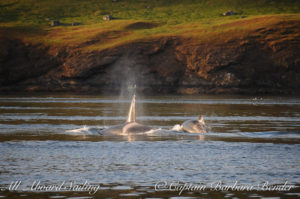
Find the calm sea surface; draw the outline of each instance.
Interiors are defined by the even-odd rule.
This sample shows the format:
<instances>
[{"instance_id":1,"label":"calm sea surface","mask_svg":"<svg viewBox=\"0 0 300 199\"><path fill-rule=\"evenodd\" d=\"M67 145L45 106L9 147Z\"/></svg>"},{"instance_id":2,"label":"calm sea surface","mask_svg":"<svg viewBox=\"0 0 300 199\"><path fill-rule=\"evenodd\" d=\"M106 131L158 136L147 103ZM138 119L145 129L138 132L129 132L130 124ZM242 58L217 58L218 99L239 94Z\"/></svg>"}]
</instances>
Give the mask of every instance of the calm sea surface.
<instances>
[{"instance_id":1,"label":"calm sea surface","mask_svg":"<svg viewBox=\"0 0 300 199\"><path fill-rule=\"evenodd\" d=\"M0 95L0 198L7 198L161 198L300 198L300 97L215 96L137 96L137 122L150 126L154 129L144 134L126 136L98 135L100 130L125 121L131 99L117 96L52 95L26 96ZM201 114L209 128L209 133L203 134L184 133L177 130L178 125L189 119L196 119ZM238 190L240 186L249 187L254 186L252 190ZM87 188L95 188L95 193L88 193ZM190 189L202 185L202 190ZM188 184L191 188L183 187Z\"/></svg>"}]
</instances>

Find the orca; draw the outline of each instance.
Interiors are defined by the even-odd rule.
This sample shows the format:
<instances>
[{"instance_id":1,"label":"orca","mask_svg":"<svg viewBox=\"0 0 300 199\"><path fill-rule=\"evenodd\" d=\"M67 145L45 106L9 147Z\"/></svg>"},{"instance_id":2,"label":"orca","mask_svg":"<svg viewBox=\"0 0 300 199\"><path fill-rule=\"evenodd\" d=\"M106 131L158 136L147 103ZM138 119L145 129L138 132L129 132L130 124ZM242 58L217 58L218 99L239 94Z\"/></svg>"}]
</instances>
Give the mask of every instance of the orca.
<instances>
[{"instance_id":1,"label":"orca","mask_svg":"<svg viewBox=\"0 0 300 199\"><path fill-rule=\"evenodd\" d=\"M207 133L207 128L204 121L203 117L200 115L198 119L199 120L188 120L182 123L181 128L182 131L192 133Z\"/></svg>"},{"instance_id":2,"label":"orca","mask_svg":"<svg viewBox=\"0 0 300 199\"><path fill-rule=\"evenodd\" d=\"M135 98L136 98L135 93L132 98L128 114L127 119L125 123L119 125L115 125L108 128L100 131L99 133L102 134L122 135L142 134L151 130L152 130L152 128L148 126L141 124L137 123L136 121L135 102L136 101Z\"/></svg>"}]
</instances>

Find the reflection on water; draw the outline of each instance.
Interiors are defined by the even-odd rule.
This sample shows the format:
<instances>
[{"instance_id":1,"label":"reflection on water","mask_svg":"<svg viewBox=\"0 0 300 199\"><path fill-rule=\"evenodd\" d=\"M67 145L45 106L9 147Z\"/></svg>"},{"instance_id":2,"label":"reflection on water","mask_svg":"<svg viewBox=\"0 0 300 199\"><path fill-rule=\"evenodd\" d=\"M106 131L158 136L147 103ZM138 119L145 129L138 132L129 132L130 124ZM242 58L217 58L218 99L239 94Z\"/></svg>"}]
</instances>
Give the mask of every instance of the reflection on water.
<instances>
[{"instance_id":1,"label":"reflection on water","mask_svg":"<svg viewBox=\"0 0 300 199\"><path fill-rule=\"evenodd\" d=\"M19 96L0 96L0 186L0 197L17 198L25 196L29 198L56 198L79 197L116 198L120 197L133 198L173 198L177 197L224 198L244 198L245 196L255 198L271 197L290 198L299 197L299 187L286 192L274 191L214 191L208 190L200 192L186 191L180 196L177 192L163 190L155 191L154 185L159 181L208 184L219 181L226 183L240 182L249 185L267 182L273 185L289 183L295 186L300 183L300 98L278 97L255 98L242 96L161 96L137 98L137 122L152 126L153 130L141 135L116 136L108 135L99 135L99 130L125 122L130 100L104 96L52 96L35 97ZM73 181L80 183L87 181L101 186L100 191L93 195L83 192L9 192L5 190L11 182L21 180L23 188L28 187L36 180L40 180L42 184L54 184ZM178 131L177 125L188 119L196 119L200 113L211 130L206 134L191 134Z\"/></svg>"}]
</instances>

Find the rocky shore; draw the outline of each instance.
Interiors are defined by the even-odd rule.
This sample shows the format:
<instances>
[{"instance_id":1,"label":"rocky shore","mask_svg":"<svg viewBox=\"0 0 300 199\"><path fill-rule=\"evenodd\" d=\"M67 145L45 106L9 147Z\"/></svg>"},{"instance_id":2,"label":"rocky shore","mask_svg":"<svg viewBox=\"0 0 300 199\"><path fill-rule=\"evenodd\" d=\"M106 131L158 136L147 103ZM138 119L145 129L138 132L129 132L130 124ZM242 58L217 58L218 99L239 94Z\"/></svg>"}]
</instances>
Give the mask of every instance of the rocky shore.
<instances>
[{"instance_id":1,"label":"rocky shore","mask_svg":"<svg viewBox=\"0 0 300 199\"><path fill-rule=\"evenodd\" d=\"M239 37L232 39L224 40L216 38L214 42L209 41L205 42L195 43L192 38L180 36L164 36L150 39L146 41L137 41L105 50L87 52L75 47L54 47L36 44L25 43L20 40L8 36L0 38L0 92L35 91L58 92L103 93L115 93L136 83L138 91L147 94L166 93L189 94L200 94L204 93L215 94L227 93L232 94L300 94L300 39L292 35L300 29L298 21L291 22L273 27L260 28L248 34L244 37Z\"/></svg>"}]
</instances>

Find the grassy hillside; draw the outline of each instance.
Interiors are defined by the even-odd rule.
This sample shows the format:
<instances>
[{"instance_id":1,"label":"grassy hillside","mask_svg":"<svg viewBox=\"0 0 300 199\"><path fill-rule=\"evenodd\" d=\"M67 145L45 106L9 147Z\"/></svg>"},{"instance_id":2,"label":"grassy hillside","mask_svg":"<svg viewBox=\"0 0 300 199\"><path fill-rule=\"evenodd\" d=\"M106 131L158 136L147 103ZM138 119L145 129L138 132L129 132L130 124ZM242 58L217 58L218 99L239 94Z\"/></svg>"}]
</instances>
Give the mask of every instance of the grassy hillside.
<instances>
[{"instance_id":1,"label":"grassy hillside","mask_svg":"<svg viewBox=\"0 0 300 199\"><path fill-rule=\"evenodd\" d=\"M40 43L44 43L48 45L64 45L81 47L88 50L93 49L103 49L135 40L147 39L159 36L191 36L200 40L206 39L221 38L229 39L236 34L239 35L247 34L249 30L257 28L261 26L276 24L277 21L292 20L299 20L300 6L300 0L188 0L184 1L178 0L118 0L115 2L111 0L17 0L0 0L0 34L5 35L15 35L27 42ZM56 27L49 27L49 20L59 20L63 25ZM102 16L107 14L113 15L114 20L110 21L103 21ZM222 17L222 13L229 10L233 10L236 14L231 16ZM73 27L69 24L73 22L80 22L80 26ZM241 18L241 16L246 16L246 18Z\"/></svg>"},{"instance_id":2,"label":"grassy hillside","mask_svg":"<svg viewBox=\"0 0 300 199\"><path fill-rule=\"evenodd\" d=\"M126 85L136 71L144 71L136 77L139 85L145 85L142 90L146 92L211 93L272 93L285 92L285 88L290 89L286 92L299 93L299 56L300 20L300 0L155 0L151 1L147 0L0 0L0 91L22 90L37 91L89 91L118 90L121 85ZM51 20L59 20L61 25L53 27L49 26ZM107 14L113 15L114 20L104 21L102 17ZM231 9L235 15L225 16L221 14ZM72 26L72 22L79 22L79 26Z\"/></svg>"},{"instance_id":3,"label":"grassy hillside","mask_svg":"<svg viewBox=\"0 0 300 199\"><path fill-rule=\"evenodd\" d=\"M300 0L187 0L183 1L179 0L155 0L151 1L145 0L118 0L116 3L111 0L34 0L1 0L0 5L0 21L19 24L40 24L47 25L46 18L54 19L58 19L65 23L69 23L76 21L85 24L98 23L102 21L102 16L106 14L112 14L116 19L137 20L150 20L174 24L181 23L192 22L205 19L220 17L220 14L228 10L233 10L239 14L233 17L237 18L241 15L258 15L288 13L296 13L300 11Z\"/></svg>"}]
</instances>

